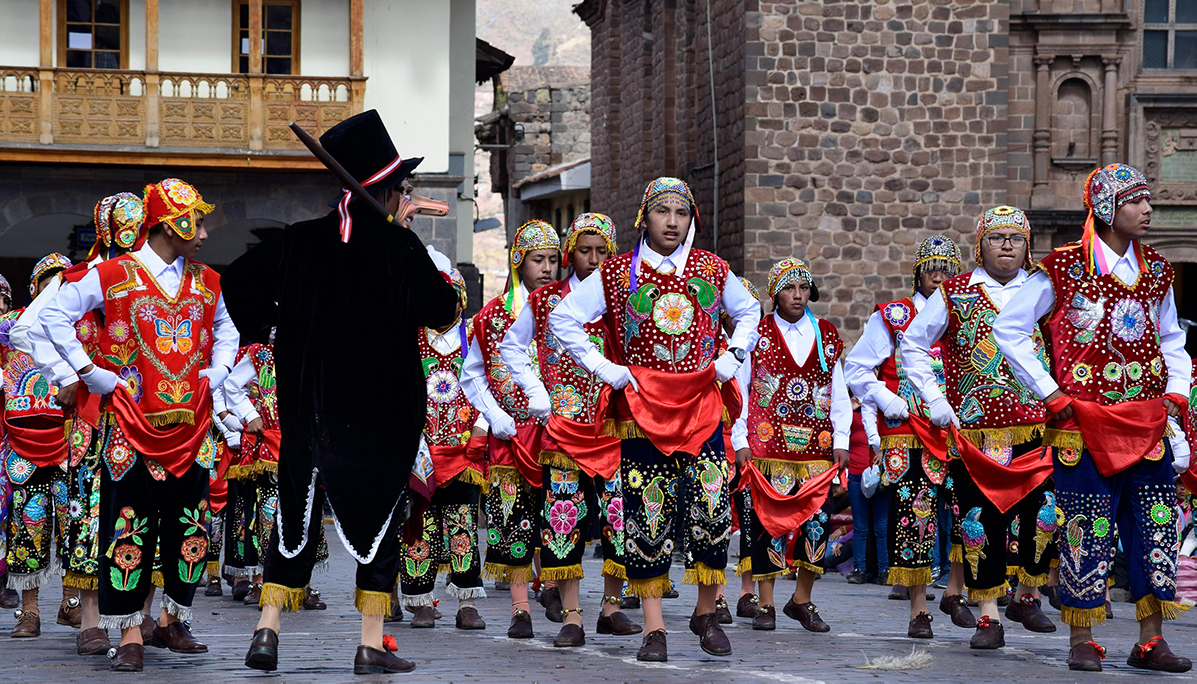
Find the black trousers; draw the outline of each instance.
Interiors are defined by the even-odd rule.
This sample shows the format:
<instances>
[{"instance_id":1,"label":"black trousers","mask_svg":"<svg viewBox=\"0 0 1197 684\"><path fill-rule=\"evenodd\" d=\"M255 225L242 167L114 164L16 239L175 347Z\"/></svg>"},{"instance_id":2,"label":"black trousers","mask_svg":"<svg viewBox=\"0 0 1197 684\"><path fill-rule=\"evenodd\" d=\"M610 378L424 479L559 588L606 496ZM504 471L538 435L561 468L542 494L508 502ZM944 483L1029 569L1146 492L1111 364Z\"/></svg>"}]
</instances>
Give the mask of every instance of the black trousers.
<instances>
[{"instance_id":1,"label":"black trousers","mask_svg":"<svg viewBox=\"0 0 1197 684\"><path fill-rule=\"evenodd\" d=\"M192 600L205 569L209 543L207 520L209 471L194 462L181 478L166 472L164 480L156 480L147 468L145 458L138 454L136 463L116 482L106 467L102 470L99 528L100 547L99 596L100 627L121 629L140 625L142 607L150 589L156 547L160 555L164 592L163 604L168 612L182 620L190 620Z\"/></svg>"}]
</instances>

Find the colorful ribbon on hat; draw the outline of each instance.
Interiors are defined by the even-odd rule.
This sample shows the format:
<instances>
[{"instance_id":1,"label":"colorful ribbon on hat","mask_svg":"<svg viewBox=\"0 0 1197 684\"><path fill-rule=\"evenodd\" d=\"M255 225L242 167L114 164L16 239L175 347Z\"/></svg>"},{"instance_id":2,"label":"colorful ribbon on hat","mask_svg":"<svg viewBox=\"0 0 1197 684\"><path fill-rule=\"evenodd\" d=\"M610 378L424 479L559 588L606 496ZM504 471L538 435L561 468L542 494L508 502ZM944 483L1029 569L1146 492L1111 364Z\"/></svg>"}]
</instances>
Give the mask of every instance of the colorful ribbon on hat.
<instances>
[{"instance_id":1,"label":"colorful ribbon on hat","mask_svg":"<svg viewBox=\"0 0 1197 684\"><path fill-rule=\"evenodd\" d=\"M341 240L344 244L349 241L352 231L352 218L348 208L353 195L349 189L343 187L343 195L337 206L340 219L340 230ZM360 183L363 189L383 179L402 164L402 156L397 156L392 162L379 171Z\"/></svg>"}]
</instances>

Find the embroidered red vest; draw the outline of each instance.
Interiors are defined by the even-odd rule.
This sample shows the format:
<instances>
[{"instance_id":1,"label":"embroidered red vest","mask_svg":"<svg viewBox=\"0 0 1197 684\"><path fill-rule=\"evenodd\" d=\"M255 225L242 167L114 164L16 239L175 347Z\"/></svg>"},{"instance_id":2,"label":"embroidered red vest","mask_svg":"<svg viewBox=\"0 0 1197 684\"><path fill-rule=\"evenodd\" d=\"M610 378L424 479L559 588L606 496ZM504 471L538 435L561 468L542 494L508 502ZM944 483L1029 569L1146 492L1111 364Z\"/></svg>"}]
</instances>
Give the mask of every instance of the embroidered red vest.
<instances>
[{"instance_id":1,"label":"embroidered red vest","mask_svg":"<svg viewBox=\"0 0 1197 684\"><path fill-rule=\"evenodd\" d=\"M178 293L173 298L164 293L153 277L134 255L125 255L96 265L105 299L104 310L106 325L100 333L98 343L105 365L130 383L129 391L147 421L156 426L194 422L200 371L210 364L215 306L220 293L219 275L202 263L186 261Z\"/></svg>"},{"instance_id":2,"label":"embroidered red vest","mask_svg":"<svg viewBox=\"0 0 1197 684\"><path fill-rule=\"evenodd\" d=\"M93 362L102 359L99 346L100 333L104 323L103 310L97 309L86 313L75 323L76 335L86 352ZM96 429L85 419L80 416L80 407L76 406L72 414L71 432L68 441L70 452L70 464L75 467L80 463L90 447ZM65 283L78 282L90 272L91 266L85 262L80 262L60 274Z\"/></svg>"},{"instance_id":3,"label":"embroidered red vest","mask_svg":"<svg viewBox=\"0 0 1197 684\"><path fill-rule=\"evenodd\" d=\"M748 440L754 459L789 461L830 461L834 428L831 421L832 387L833 370L843 351L844 346L834 325L825 320L818 320L827 370L822 369L818 355L818 345L813 343L807 359L800 366L794 359L773 316L763 317L757 328L760 337L752 353L752 376L749 389L747 422Z\"/></svg>"},{"instance_id":4,"label":"embroidered red vest","mask_svg":"<svg viewBox=\"0 0 1197 684\"><path fill-rule=\"evenodd\" d=\"M527 304L530 308L536 324L540 373L551 400L553 414L581 423L595 423L598 399L604 383L578 365L549 327L548 316L569 292L569 278L539 288L530 295ZM601 320L582 326L597 348L605 354L607 350L605 329Z\"/></svg>"},{"instance_id":5,"label":"embroidered red vest","mask_svg":"<svg viewBox=\"0 0 1197 684\"><path fill-rule=\"evenodd\" d=\"M901 341L917 312L913 299L908 298L876 306L883 322L892 338L895 350L895 354L880 365L877 376L885 383L887 388L906 401L909 412L926 417L925 405L908 379L901 363ZM882 407L878 407L878 432L884 448L895 447L920 448L922 443L914 435L906 421L893 421L883 416ZM942 390L945 383L943 372L942 343L937 341L929 350L933 369Z\"/></svg>"},{"instance_id":6,"label":"embroidered red vest","mask_svg":"<svg viewBox=\"0 0 1197 684\"><path fill-rule=\"evenodd\" d=\"M1045 419L1044 407L1032 391L1020 383L994 340L992 326L1000 311L979 283L969 286L970 272L949 279L942 284L939 292L946 302L948 327L942 338L946 397L960 419L962 433L977 445L982 446L981 431L1026 427L1015 435L1013 445L1032 440ZM1033 336L1038 357L1047 367L1042 337L1037 327Z\"/></svg>"},{"instance_id":7,"label":"embroidered red vest","mask_svg":"<svg viewBox=\"0 0 1197 684\"><path fill-rule=\"evenodd\" d=\"M263 422L263 434L259 436L243 435L241 453L238 461L242 466L252 465L254 474L277 471L278 447L281 441L281 434L278 414L273 345L254 343L238 350L237 362L249 357L255 371L255 378L246 385L247 395Z\"/></svg>"},{"instance_id":8,"label":"embroidered red vest","mask_svg":"<svg viewBox=\"0 0 1197 684\"><path fill-rule=\"evenodd\" d=\"M527 396L514 380L507 365L502 360L499 345L515 320L504 307L504 296L500 296L493 299L476 314L472 322L473 334L478 343L484 362L488 385L499 406L512 417L518 427L536 424L536 420L528 411ZM535 340L529 351L533 361L538 359Z\"/></svg>"},{"instance_id":9,"label":"embroidered red vest","mask_svg":"<svg viewBox=\"0 0 1197 684\"><path fill-rule=\"evenodd\" d=\"M24 418L47 418L60 422L65 420L64 412L55 400L58 391L42 374L30 356L12 346L9 333L25 309L21 308L0 316L0 359L3 363L4 373L4 416L7 421Z\"/></svg>"},{"instance_id":10,"label":"embroidered red vest","mask_svg":"<svg viewBox=\"0 0 1197 684\"><path fill-rule=\"evenodd\" d=\"M419 328L418 343L427 385L428 407L424 434L428 447L443 446L459 447L466 444L479 413L467 399L459 384L463 361L460 350L456 350L447 354L441 354L428 341L429 329ZM455 327L448 335L459 335ZM474 338L470 334L466 345Z\"/></svg>"},{"instance_id":11,"label":"embroidered red vest","mask_svg":"<svg viewBox=\"0 0 1197 684\"><path fill-rule=\"evenodd\" d=\"M1040 267L1051 279L1055 295L1055 305L1046 322L1046 340L1053 377L1065 395L1105 405L1159 398L1166 393L1167 369L1161 350L1158 324L1161 308L1173 281L1173 268L1158 252L1144 245L1142 250L1147 269L1141 270L1135 283L1128 286L1112 275L1090 275L1084 266L1085 256L1077 243L1054 250L1042 260Z\"/></svg>"},{"instance_id":12,"label":"embroidered red vest","mask_svg":"<svg viewBox=\"0 0 1197 684\"><path fill-rule=\"evenodd\" d=\"M632 255L628 253L609 258L600 269L606 300L606 308L612 332L622 337L617 341L624 364L673 373L692 373L706 369L717 355L720 332L718 321L722 291L730 270L726 262L709 252L692 249L683 274L661 274L642 262L636 291L629 294L630 271Z\"/></svg>"}]
</instances>

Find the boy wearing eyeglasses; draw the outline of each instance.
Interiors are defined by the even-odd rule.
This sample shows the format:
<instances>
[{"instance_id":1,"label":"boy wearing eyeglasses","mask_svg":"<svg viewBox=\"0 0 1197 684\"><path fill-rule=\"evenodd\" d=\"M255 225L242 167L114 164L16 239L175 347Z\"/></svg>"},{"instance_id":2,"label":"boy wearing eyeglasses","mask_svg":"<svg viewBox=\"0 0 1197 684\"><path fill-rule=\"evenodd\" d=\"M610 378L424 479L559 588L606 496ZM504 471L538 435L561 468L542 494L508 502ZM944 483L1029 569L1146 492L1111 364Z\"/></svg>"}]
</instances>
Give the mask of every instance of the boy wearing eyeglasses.
<instances>
[{"instance_id":1,"label":"boy wearing eyeglasses","mask_svg":"<svg viewBox=\"0 0 1197 684\"><path fill-rule=\"evenodd\" d=\"M967 459L968 453L951 460L948 467L956 498L959 535L951 555L963 561L969 597L979 602L981 616L969 646L975 649L994 649L1006 645L996 602L1007 590L1006 534L1012 518L1018 515L1018 590L1006 609L1005 617L1034 632L1055 632L1056 626L1043 614L1036 588L1047 583L1050 563L1055 556L1056 507L1050 480L1050 461L1040 458L1045 409L1037 396L1016 378L993 338L992 323L1026 281L1031 267L1029 223L1021 210L1005 205L988 210L977 224L974 271L948 279L913 321L902 343L908 376L928 407L928 416L933 424L949 429L948 442L961 451L969 445L956 443L957 436L979 448L980 461ZM931 365L929 348L941 341L945 383L942 392ZM1046 367L1042 336L1036 326L1031 336L1041 363Z\"/></svg>"}]
</instances>

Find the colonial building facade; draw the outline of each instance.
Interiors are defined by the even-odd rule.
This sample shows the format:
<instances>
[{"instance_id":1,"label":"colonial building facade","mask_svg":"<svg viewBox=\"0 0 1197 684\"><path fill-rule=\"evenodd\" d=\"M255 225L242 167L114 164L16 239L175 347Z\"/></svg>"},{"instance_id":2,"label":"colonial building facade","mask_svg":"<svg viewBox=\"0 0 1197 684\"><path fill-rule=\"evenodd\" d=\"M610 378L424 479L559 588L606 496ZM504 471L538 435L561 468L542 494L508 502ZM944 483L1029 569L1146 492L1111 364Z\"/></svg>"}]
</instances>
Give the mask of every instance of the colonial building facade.
<instances>
[{"instance_id":1,"label":"colonial building facade","mask_svg":"<svg viewBox=\"0 0 1197 684\"><path fill-rule=\"evenodd\" d=\"M1007 202L1029 210L1038 255L1080 234L1082 186L1088 172L1098 165L1122 160L1142 168L1154 187L1156 209L1150 243L1178 265L1177 293L1182 317L1197 317L1197 229L1197 2L1180 0L827 0L678 2L674 0L585 0L575 10L592 29L592 206L630 228L645 183L655 175L676 175L692 183L705 225L697 244L716 249L736 270L761 285L772 262L791 255L810 260L824 297L814 309L832 320L849 340L855 339L874 303L909 294L913 244L938 231L959 240L970 256L974 224L986 207Z\"/></svg>"}]
</instances>

